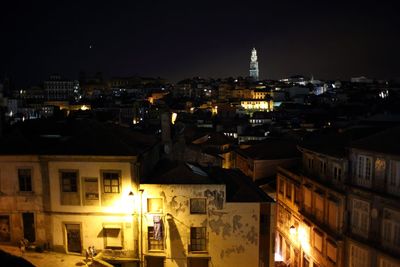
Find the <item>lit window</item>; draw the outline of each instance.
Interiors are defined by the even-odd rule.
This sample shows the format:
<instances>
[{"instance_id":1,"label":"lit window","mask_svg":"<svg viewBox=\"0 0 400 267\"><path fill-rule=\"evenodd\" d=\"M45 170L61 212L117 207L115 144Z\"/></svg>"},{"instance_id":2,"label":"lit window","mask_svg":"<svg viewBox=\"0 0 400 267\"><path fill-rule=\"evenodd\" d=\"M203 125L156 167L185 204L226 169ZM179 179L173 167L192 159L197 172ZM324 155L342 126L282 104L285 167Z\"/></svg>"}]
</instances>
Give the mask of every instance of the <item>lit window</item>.
<instances>
[{"instance_id":1,"label":"lit window","mask_svg":"<svg viewBox=\"0 0 400 267\"><path fill-rule=\"evenodd\" d=\"M329 240L327 240L327 257L331 262L336 263L337 261L337 247L335 243Z\"/></svg>"},{"instance_id":2,"label":"lit window","mask_svg":"<svg viewBox=\"0 0 400 267\"><path fill-rule=\"evenodd\" d=\"M190 250L193 251L206 251L206 227L191 227L190 230Z\"/></svg>"},{"instance_id":3,"label":"lit window","mask_svg":"<svg viewBox=\"0 0 400 267\"><path fill-rule=\"evenodd\" d=\"M104 172L102 173L103 177L103 183L104 193L119 193L120 191L120 176L118 172Z\"/></svg>"},{"instance_id":4,"label":"lit window","mask_svg":"<svg viewBox=\"0 0 400 267\"><path fill-rule=\"evenodd\" d=\"M32 180L31 169L18 169L18 175L19 187L19 191L28 191L28 192L32 191Z\"/></svg>"},{"instance_id":5,"label":"lit window","mask_svg":"<svg viewBox=\"0 0 400 267\"><path fill-rule=\"evenodd\" d=\"M323 242L323 236L321 232L315 229L314 230L314 247L317 251L322 252Z\"/></svg>"},{"instance_id":6,"label":"lit window","mask_svg":"<svg viewBox=\"0 0 400 267\"><path fill-rule=\"evenodd\" d=\"M204 198L194 198L190 199L190 213L193 214L205 214L206 212L206 199Z\"/></svg>"},{"instance_id":7,"label":"lit window","mask_svg":"<svg viewBox=\"0 0 400 267\"><path fill-rule=\"evenodd\" d=\"M77 181L78 179L77 178L78 174L77 171L62 171L61 174L62 192L77 192L78 186Z\"/></svg>"},{"instance_id":8,"label":"lit window","mask_svg":"<svg viewBox=\"0 0 400 267\"><path fill-rule=\"evenodd\" d=\"M147 209L149 213L162 213L163 211L163 207L162 198L148 198L147 201Z\"/></svg>"},{"instance_id":9,"label":"lit window","mask_svg":"<svg viewBox=\"0 0 400 267\"><path fill-rule=\"evenodd\" d=\"M329 225L333 230L337 230L338 226L338 222L339 208L338 204L335 200L331 199L329 199L328 204L328 219Z\"/></svg>"}]
</instances>

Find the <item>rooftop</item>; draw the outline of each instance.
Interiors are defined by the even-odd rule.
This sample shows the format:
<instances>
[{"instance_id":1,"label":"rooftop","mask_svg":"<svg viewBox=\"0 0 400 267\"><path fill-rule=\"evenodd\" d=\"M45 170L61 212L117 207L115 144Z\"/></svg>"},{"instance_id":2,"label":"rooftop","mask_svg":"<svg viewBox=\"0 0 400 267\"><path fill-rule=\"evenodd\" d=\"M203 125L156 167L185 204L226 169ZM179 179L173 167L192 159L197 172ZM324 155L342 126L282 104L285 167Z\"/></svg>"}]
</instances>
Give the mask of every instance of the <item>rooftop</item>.
<instances>
[{"instance_id":1,"label":"rooftop","mask_svg":"<svg viewBox=\"0 0 400 267\"><path fill-rule=\"evenodd\" d=\"M85 119L65 120L60 121L54 120L42 119L40 120L30 120L16 124L7 131L0 140L0 155L85 155L108 156L136 156L150 148L158 142L156 137L135 132L130 129L107 123L101 123L94 121Z\"/></svg>"},{"instance_id":2,"label":"rooftop","mask_svg":"<svg viewBox=\"0 0 400 267\"><path fill-rule=\"evenodd\" d=\"M395 127L372 135L362 139L356 141L351 143L350 147L355 148L382 153L396 155L400 155L400 144L399 140L400 134L400 127Z\"/></svg>"},{"instance_id":3,"label":"rooftop","mask_svg":"<svg viewBox=\"0 0 400 267\"><path fill-rule=\"evenodd\" d=\"M301 155L297 148L296 142L289 140L274 138L268 138L257 144L251 146L247 148L237 150L238 153L252 159L257 160L268 160L283 159L300 157Z\"/></svg>"}]
</instances>

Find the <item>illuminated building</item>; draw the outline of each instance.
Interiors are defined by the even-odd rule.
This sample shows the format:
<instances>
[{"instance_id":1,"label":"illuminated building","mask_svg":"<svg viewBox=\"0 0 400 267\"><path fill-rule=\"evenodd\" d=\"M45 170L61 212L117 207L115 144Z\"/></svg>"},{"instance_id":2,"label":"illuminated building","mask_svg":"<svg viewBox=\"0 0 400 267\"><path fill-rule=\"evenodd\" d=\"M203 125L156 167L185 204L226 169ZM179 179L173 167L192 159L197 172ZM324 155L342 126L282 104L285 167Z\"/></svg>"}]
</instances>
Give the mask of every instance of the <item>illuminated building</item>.
<instances>
[{"instance_id":1,"label":"illuminated building","mask_svg":"<svg viewBox=\"0 0 400 267\"><path fill-rule=\"evenodd\" d=\"M44 84L44 88L45 96L47 100L75 100L79 95L80 91L79 82L75 80L70 80L62 79L60 75L52 75L49 80L45 81Z\"/></svg>"},{"instance_id":2,"label":"illuminated building","mask_svg":"<svg viewBox=\"0 0 400 267\"><path fill-rule=\"evenodd\" d=\"M302 168L279 168L277 178L277 227L275 259L291 266L359 266L363 267L380 266L399 266L400 260L398 256L400 235L396 232L398 228L398 216L400 209L398 205L399 195L396 188L400 180L397 175L397 164L399 160L400 151L395 140L400 133L399 128L373 135L376 130L366 128L348 130L338 134L322 134L314 136L300 145L303 156Z\"/></svg>"},{"instance_id":3,"label":"illuminated building","mask_svg":"<svg viewBox=\"0 0 400 267\"><path fill-rule=\"evenodd\" d=\"M207 172L195 165L187 163L164 162L156 167L157 172L152 176L145 179L141 182L143 210L142 227L141 231L143 247L142 256L146 266L160 267L181 266L195 266L199 267L218 266L273 266L272 247L273 242L274 208L273 200L259 190L248 177L243 176L240 172L217 168L209 169Z\"/></svg>"},{"instance_id":4,"label":"illuminated building","mask_svg":"<svg viewBox=\"0 0 400 267\"><path fill-rule=\"evenodd\" d=\"M249 76L255 81L258 81L259 79L259 72L257 56L257 52L255 48L253 48L251 53L250 66Z\"/></svg>"},{"instance_id":5,"label":"illuminated building","mask_svg":"<svg viewBox=\"0 0 400 267\"><path fill-rule=\"evenodd\" d=\"M82 255L88 246L94 246L103 260L128 266L137 266L139 262L139 243L137 242L139 234L139 176L151 170L158 159L158 142L154 137L142 135L117 126L100 124L96 122L85 120L65 121L35 120L15 125L11 132L0 140L0 169L1 173L0 190L0 220L1 228L0 239L2 243L15 244L22 238L26 238L35 245L66 253Z\"/></svg>"}]
</instances>

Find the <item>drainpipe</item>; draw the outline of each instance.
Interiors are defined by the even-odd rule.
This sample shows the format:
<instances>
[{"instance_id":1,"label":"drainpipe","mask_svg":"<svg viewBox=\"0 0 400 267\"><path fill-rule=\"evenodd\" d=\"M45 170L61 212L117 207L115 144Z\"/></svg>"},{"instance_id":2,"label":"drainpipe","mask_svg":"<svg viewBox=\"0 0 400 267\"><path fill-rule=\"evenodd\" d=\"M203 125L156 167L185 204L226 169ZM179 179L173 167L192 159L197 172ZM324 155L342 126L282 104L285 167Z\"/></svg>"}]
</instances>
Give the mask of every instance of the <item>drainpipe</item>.
<instances>
[{"instance_id":1,"label":"drainpipe","mask_svg":"<svg viewBox=\"0 0 400 267\"><path fill-rule=\"evenodd\" d=\"M139 189L140 193L140 266L142 267L144 266L143 249L143 226L142 228L143 220L143 193L144 189Z\"/></svg>"}]
</instances>

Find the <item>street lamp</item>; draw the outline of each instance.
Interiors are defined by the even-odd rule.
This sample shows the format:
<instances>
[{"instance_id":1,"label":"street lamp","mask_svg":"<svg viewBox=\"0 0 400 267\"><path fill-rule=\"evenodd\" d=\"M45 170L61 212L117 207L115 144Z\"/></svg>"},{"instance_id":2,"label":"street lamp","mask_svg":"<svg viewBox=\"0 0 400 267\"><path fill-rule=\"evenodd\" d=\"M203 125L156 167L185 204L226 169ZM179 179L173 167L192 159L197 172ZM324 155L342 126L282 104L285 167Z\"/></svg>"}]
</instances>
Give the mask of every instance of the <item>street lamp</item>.
<instances>
[{"instance_id":1,"label":"street lamp","mask_svg":"<svg viewBox=\"0 0 400 267\"><path fill-rule=\"evenodd\" d=\"M296 234L296 230L295 226L291 225L293 226L290 226L289 233L290 231L291 236L294 236Z\"/></svg>"}]
</instances>

